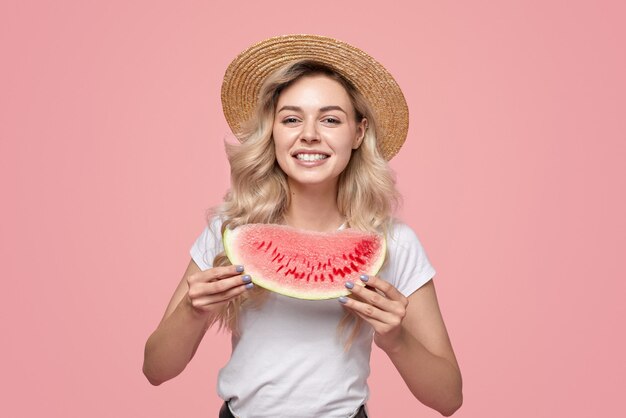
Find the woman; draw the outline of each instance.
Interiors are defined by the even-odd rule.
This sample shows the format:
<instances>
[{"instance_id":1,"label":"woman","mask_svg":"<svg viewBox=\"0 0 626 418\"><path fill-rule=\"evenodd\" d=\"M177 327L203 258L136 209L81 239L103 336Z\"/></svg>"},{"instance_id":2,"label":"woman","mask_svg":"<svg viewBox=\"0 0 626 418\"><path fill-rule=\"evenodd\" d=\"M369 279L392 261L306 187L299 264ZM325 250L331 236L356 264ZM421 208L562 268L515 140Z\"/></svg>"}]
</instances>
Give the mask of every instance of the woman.
<instances>
[{"instance_id":1,"label":"woman","mask_svg":"<svg viewBox=\"0 0 626 418\"><path fill-rule=\"evenodd\" d=\"M372 340L387 353L416 399L448 417L462 405L462 383L459 368L438 307L433 281L434 271L415 233L406 225L391 218L397 192L386 161L395 155L405 139L409 116L401 91L387 70L365 53L342 42L320 36L292 35L268 39L249 48L237 57L227 70L222 91L224 113L242 144L226 146L231 166L231 190L191 249L192 259L158 326L145 345L144 374L155 386L178 375L192 358L208 328L215 324L232 330L233 355L218 376L218 393L225 401L219 417L367 417L369 361ZM360 277L367 287L345 282L352 295L334 300L304 302L254 287L243 266L231 266L224 254L220 236L224 229L250 223L276 223L310 231L329 232L346 227L386 234L388 250L387 261L376 277Z\"/></svg>"}]
</instances>

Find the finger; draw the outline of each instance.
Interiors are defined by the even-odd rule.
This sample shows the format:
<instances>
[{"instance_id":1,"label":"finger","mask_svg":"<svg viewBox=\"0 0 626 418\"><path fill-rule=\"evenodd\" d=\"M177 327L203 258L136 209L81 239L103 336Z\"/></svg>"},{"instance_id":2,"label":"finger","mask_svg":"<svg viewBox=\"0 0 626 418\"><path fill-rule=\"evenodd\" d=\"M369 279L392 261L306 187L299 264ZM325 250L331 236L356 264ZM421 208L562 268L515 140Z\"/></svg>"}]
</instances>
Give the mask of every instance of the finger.
<instances>
[{"instance_id":1,"label":"finger","mask_svg":"<svg viewBox=\"0 0 626 418\"><path fill-rule=\"evenodd\" d=\"M372 321L367 321L374 325L374 321L378 322L382 325L395 325L400 320L397 316L389 312L384 311L367 303L351 298L342 297L338 299L345 306L351 309L364 318L374 320Z\"/></svg>"},{"instance_id":2,"label":"finger","mask_svg":"<svg viewBox=\"0 0 626 418\"><path fill-rule=\"evenodd\" d=\"M189 281L190 283L195 282L210 282L239 275L244 271L244 267L239 265L232 265L226 266L214 267L207 270L195 273L190 276Z\"/></svg>"},{"instance_id":3,"label":"finger","mask_svg":"<svg viewBox=\"0 0 626 418\"><path fill-rule=\"evenodd\" d=\"M408 299L395 287L390 283L376 276L361 275L361 281L366 284L367 287L373 288L383 293L388 299L400 302L405 308L408 304Z\"/></svg>"},{"instance_id":4,"label":"finger","mask_svg":"<svg viewBox=\"0 0 626 418\"><path fill-rule=\"evenodd\" d=\"M237 297L245 292L249 289L254 288L252 283L245 284L243 283L224 292L219 293L208 296L196 298L192 299L192 304L195 308L200 309L206 308L219 303L226 302L233 298Z\"/></svg>"},{"instance_id":5,"label":"finger","mask_svg":"<svg viewBox=\"0 0 626 418\"><path fill-rule=\"evenodd\" d=\"M382 311L391 313L402 319L406 314L406 306L402 300L392 300L388 298L378 289L372 286L356 286L351 282L346 282L346 287L352 291L352 295L358 300L377 307ZM366 276L361 276L362 280L364 277L368 283L370 279ZM389 284L389 286L394 287Z\"/></svg>"},{"instance_id":6,"label":"finger","mask_svg":"<svg viewBox=\"0 0 626 418\"><path fill-rule=\"evenodd\" d=\"M378 330L383 329L386 325L383 323L373 318L367 316L355 310L353 310L353 312L367 322L373 327L375 332L378 332Z\"/></svg>"},{"instance_id":7,"label":"finger","mask_svg":"<svg viewBox=\"0 0 626 418\"><path fill-rule=\"evenodd\" d=\"M190 287L189 292L190 296L196 298L205 296L209 296L226 292L235 287L252 283L250 275L238 275L235 276L215 281L197 283Z\"/></svg>"},{"instance_id":8,"label":"finger","mask_svg":"<svg viewBox=\"0 0 626 418\"><path fill-rule=\"evenodd\" d=\"M390 300L384 295L376 291L376 288L369 288L362 286L355 285L350 282L346 282L346 286L358 300L362 301L379 308L384 311L400 313L402 312L397 312L401 306L395 301Z\"/></svg>"}]
</instances>

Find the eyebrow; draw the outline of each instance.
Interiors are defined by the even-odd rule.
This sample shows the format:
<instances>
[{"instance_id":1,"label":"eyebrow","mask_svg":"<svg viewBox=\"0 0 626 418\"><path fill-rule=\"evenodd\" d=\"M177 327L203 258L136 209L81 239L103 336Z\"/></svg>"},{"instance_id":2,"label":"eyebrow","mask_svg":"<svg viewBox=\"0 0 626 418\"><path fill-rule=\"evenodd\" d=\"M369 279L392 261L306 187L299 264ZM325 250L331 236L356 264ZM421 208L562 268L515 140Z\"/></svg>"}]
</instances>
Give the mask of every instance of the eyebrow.
<instances>
[{"instance_id":1,"label":"eyebrow","mask_svg":"<svg viewBox=\"0 0 626 418\"><path fill-rule=\"evenodd\" d=\"M332 106L325 106L320 108L319 110L320 112L324 112L332 110L337 110L343 112L344 114L348 114L347 113L344 109L339 106L335 105L330 105ZM293 106L285 105L279 109L277 113L278 113L284 110L298 111L301 112L302 108L298 106Z\"/></svg>"}]
</instances>

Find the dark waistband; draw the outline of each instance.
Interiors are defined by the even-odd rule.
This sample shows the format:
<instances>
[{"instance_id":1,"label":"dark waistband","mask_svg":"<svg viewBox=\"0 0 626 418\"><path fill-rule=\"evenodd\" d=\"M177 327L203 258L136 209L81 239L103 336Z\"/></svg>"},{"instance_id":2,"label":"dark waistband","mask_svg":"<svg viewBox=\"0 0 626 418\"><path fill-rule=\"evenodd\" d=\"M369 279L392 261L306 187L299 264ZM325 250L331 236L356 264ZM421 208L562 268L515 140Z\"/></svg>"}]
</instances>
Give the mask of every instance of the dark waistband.
<instances>
[{"instance_id":1,"label":"dark waistband","mask_svg":"<svg viewBox=\"0 0 626 418\"><path fill-rule=\"evenodd\" d=\"M231 412L228 406L227 402L224 402L219 412L219 418L235 418L235 417ZM368 418L368 416L365 410L365 405L361 405L357 413L354 417L355 418ZM319 417L311 417L314 418L321 418Z\"/></svg>"}]
</instances>

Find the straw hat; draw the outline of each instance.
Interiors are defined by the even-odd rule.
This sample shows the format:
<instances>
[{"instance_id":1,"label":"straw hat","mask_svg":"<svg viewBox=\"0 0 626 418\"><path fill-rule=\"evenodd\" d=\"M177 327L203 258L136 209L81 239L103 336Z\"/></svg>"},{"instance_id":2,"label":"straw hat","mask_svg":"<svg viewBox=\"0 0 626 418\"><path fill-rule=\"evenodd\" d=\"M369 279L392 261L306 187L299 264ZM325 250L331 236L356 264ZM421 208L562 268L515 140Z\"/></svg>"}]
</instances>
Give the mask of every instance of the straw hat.
<instances>
[{"instance_id":1,"label":"straw hat","mask_svg":"<svg viewBox=\"0 0 626 418\"><path fill-rule=\"evenodd\" d=\"M280 67L292 61L300 59L312 59L330 66L354 85L368 101L374 113L379 149L384 157L389 161L397 153L405 141L408 130L408 108L400 87L388 71L373 58L363 51L342 41L327 37L315 35L284 35L267 39L253 45L238 55L227 68L223 81L221 93L223 112L230 127L234 133L238 134L243 123L252 117L262 83L268 75Z\"/></svg>"}]
</instances>

